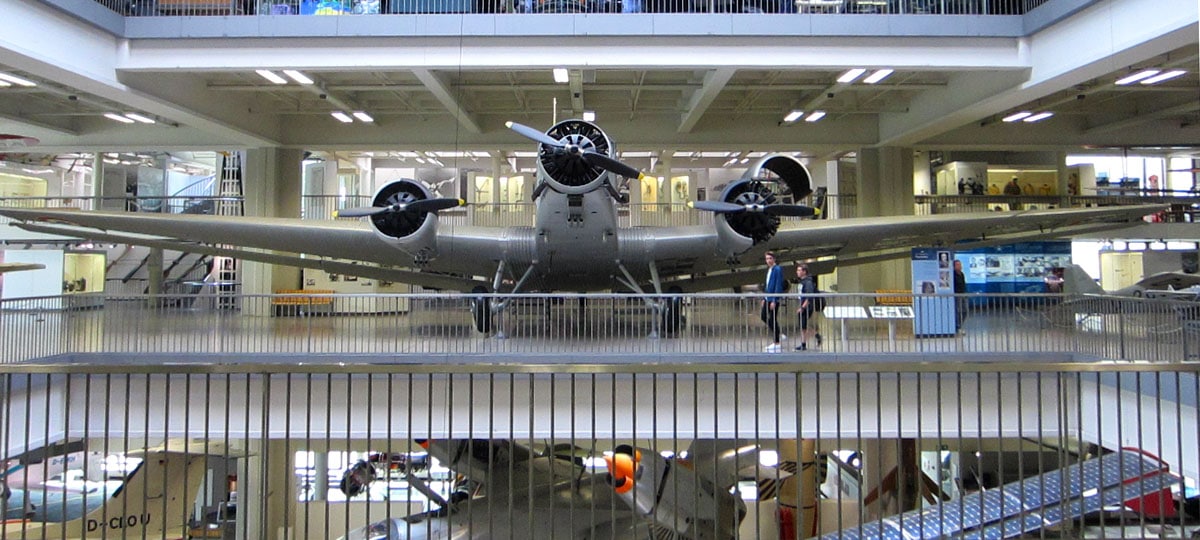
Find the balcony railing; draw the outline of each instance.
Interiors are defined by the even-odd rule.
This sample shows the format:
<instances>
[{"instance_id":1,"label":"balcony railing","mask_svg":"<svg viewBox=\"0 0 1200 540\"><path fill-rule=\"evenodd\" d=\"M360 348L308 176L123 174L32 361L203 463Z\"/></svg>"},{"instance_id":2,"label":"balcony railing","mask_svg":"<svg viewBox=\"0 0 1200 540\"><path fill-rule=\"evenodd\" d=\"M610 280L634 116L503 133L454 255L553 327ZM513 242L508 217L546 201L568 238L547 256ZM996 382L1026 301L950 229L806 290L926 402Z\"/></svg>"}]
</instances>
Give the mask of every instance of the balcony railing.
<instances>
[{"instance_id":1,"label":"balcony railing","mask_svg":"<svg viewBox=\"0 0 1200 540\"><path fill-rule=\"evenodd\" d=\"M1050 0L95 0L100 4L118 13L135 16L154 16L307 15L438 14L453 13L763 13L920 15L924 14L977 15L1022 15Z\"/></svg>"},{"instance_id":2,"label":"balcony railing","mask_svg":"<svg viewBox=\"0 0 1200 540\"><path fill-rule=\"evenodd\" d=\"M656 297L619 294L532 294L519 296L451 294L353 295L313 293L301 295L242 295L231 287L197 287L197 294L156 296L111 296L82 294L0 301L0 362L9 363L78 353L135 354L164 359L198 356L237 358L247 355L334 355L351 362L354 355L385 355L427 363L456 363L477 355L492 355L525 362L532 353L563 364L611 356L630 361L652 360L753 362L776 358L799 360L854 354L909 354L952 353L945 358L960 362L997 353L1034 353L1084 355L1097 358L1169 363L1195 361L1200 355L1200 303L1180 300L1032 294L904 295L842 294L828 296L828 307L812 321L822 337L807 336L807 352L794 351L805 338L798 327L794 297L779 310L783 356L763 352L773 340L761 318L761 294L691 294ZM508 301L505 310L490 310L502 300Z\"/></svg>"}]
</instances>

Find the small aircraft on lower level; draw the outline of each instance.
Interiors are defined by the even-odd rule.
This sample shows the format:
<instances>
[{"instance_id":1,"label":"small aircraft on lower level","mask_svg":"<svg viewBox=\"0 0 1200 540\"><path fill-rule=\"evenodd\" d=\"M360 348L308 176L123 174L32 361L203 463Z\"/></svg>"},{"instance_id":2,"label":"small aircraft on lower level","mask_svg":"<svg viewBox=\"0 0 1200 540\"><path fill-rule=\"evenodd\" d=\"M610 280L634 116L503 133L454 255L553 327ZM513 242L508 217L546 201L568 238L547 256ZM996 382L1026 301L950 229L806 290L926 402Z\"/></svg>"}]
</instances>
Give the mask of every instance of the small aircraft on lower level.
<instances>
[{"instance_id":1,"label":"small aircraft on lower level","mask_svg":"<svg viewBox=\"0 0 1200 540\"><path fill-rule=\"evenodd\" d=\"M710 225L629 228L619 224L619 208L628 203L629 182L658 181L619 161L613 140L593 122L562 120L545 132L509 121L508 128L537 143L537 181L531 192L536 211L532 226L487 227L440 224L437 214L465 204L462 199L435 197L422 183L404 178L379 188L370 207L340 209L338 216L367 218L360 221L121 212L90 212L37 208L0 208L0 215L16 220L15 226L35 232L245 259L481 295L473 306L476 329L490 333L494 314L505 308L507 295L494 301L482 294L551 291L580 292L614 290L642 293L668 327L680 320L664 294L725 288L760 282L765 251L774 250L783 261L825 257L842 266L906 256L913 246L941 245L964 249L1118 228L1168 208L1164 205L1117 206L1073 209L810 220L820 209L798 203L814 192L811 176L799 159L789 154L768 154L750 165L740 179L729 183L716 200L694 201L691 208L714 215Z\"/></svg>"},{"instance_id":2,"label":"small aircraft on lower level","mask_svg":"<svg viewBox=\"0 0 1200 540\"><path fill-rule=\"evenodd\" d=\"M740 479L777 480L790 474L760 465L757 445L737 440L694 441L688 451L668 458L649 449L620 446L604 457L604 466L597 467L575 446L559 445L538 453L509 439L418 440L431 456L463 478L447 499L410 473L405 474L410 486L427 496L437 508L408 516L385 519L347 533L341 540L410 540L439 538L470 539L515 538L540 540L557 538L596 539L614 538L656 540L663 538L733 540L747 510L734 487ZM379 476L374 468L363 469L364 460L349 468L342 484L358 494Z\"/></svg>"},{"instance_id":3,"label":"small aircraft on lower level","mask_svg":"<svg viewBox=\"0 0 1200 540\"><path fill-rule=\"evenodd\" d=\"M0 532L0 538L38 538L68 540L91 538L182 538L195 491L203 482L208 456L202 452L191 452L167 446L127 455L140 457L142 461L123 481L109 481L94 489L68 489L51 485L19 488L5 485L0 501L5 521Z\"/></svg>"},{"instance_id":4,"label":"small aircraft on lower level","mask_svg":"<svg viewBox=\"0 0 1200 540\"><path fill-rule=\"evenodd\" d=\"M1064 292L1076 294L1093 294L1120 297L1179 299L1180 300L1193 300L1200 299L1200 274L1192 274L1181 272L1160 272L1145 277L1133 284L1114 291L1105 291L1080 265L1071 265L1064 268Z\"/></svg>"}]
</instances>

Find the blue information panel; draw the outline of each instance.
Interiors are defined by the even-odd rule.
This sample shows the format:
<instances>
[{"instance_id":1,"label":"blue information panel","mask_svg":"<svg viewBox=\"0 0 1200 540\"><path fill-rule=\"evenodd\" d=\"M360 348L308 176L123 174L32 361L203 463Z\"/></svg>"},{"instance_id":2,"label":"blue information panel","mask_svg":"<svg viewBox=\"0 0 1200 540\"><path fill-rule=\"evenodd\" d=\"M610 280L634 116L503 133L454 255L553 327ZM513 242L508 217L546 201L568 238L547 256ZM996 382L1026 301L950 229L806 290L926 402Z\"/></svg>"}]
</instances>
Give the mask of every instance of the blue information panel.
<instances>
[{"instance_id":1,"label":"blue information panel","mask_svg":"<svg viewBox=\"0 0 1200 540\"><path fill-rule=\"evenodd\" d=\"M953 296L953 252L945 248L913 248L911 258L913 282L914 334L918 337L950 336L956 334L956 323L955 302Z\"/></svg>"}]
</instances>

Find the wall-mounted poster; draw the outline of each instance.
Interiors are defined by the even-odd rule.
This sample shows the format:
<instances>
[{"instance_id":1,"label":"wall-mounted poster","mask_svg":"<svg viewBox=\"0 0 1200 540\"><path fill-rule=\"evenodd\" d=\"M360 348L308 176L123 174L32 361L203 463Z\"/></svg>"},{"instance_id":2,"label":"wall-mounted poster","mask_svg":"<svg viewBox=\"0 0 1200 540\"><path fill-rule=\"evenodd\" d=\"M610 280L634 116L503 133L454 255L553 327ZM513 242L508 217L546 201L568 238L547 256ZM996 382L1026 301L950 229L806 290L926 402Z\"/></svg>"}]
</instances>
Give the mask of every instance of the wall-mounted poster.
<instances>
[{"instance_id":1,"label":"wall-mounted poster","mask_svg":"<svg viewBox=\"0 0 1200 540\"><path fill-rule=\"evenodd\" d=\"M671 177L671 188L670 201L674 204L684 204L690 200L689 193L689 176L683 176Z\"/></svg>"},{"instance_id":2,"label":"wall-mounted poster","mask_svg":"<svg viewBox=\"0 0 1200 540\"><path fill-rule=\"evenodd\" d=\"M661 178L649 176L645 176L641 181L640 192L642 204L658 204L658 192L659 184L662 180Z\"/></svg>"},{"instance_id":3,"label":"wall-mounted poster","mask_svg":"<svg viewBox=\"0 0 1200 540\"><path fill-rule=\"evenodd\" d=\"M474 198L472 202L478 205L487 205L492 204L495 200L493 190L493 178L489 176L476 175L473 179L473 194Z\"/></svg>"}]
</instances>

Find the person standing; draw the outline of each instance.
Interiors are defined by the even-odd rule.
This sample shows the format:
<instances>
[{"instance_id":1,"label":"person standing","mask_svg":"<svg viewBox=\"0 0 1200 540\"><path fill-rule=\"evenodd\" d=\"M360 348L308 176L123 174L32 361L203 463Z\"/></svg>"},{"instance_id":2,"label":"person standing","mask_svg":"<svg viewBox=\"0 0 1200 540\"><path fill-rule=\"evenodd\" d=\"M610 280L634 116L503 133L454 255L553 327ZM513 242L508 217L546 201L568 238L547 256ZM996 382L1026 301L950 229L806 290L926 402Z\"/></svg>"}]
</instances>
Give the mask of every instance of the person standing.
<instances>
[{"instance_id":1,"label":"person standing","mask_svg":"<svg viewBox=\"0 0 1200 540\"><path fill-rule=\"evenodd\" d=\"M1018 177L1014 176L1007 185L1006 184L1003 190L1004 195L1019 196L1022 194L1022 189L1018 182ZM1014 199L1009 201L1009 210L1021 210L1022 206L1019 200Z\"/></svg>"},{"instance_id":2,"label":"person standing","mask_svg":"<svg viewBox=\"0 0 1200 540\"><path fill-rule=\"evenodd\" d=\"M816 322L811 320L816 310L817 297L813 296L817 293L817 287L813 276L809 274L810 269L807 264L799 263L796 266L796 275L799 280L798 293L800 302L797 312L801 334L801 343L794 349L798 351L807 350L807 344L809 336L815 338L817 347L821 346L822 338L817 329Z\"/></svg>"},{"instance_id":3,"label":"person standing","mask_svg":"<svg viewBox=\"0 0 1200 540\"><path fill-rule=\"evenodd\" d=\"M769 251L763 256L768 267L763 292L768 295L763 299L760 314L760 318L767 326L773 337L773 342L764 348L764 352L777 353L781 351L781 335L778 324L777 317L779 305L781 299L779 295L784 292L784 279L781 267L777 266L775 253Z\"/></svg>"},{"instance_id":4,"label":"person standing","mask_svg":"<svg viewBox=\"0 0 1200 540\"><path fill-rule=\"evenodd\" d=\"M955 259L953 265L953 290L955 294L956 306L956 331L961 331L968 306L966 297L964 296L967 291L966 279L962 267L962 261Z\"/></svg>"}]
</instances>

